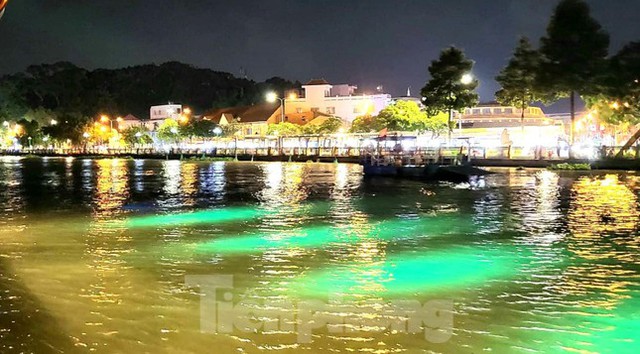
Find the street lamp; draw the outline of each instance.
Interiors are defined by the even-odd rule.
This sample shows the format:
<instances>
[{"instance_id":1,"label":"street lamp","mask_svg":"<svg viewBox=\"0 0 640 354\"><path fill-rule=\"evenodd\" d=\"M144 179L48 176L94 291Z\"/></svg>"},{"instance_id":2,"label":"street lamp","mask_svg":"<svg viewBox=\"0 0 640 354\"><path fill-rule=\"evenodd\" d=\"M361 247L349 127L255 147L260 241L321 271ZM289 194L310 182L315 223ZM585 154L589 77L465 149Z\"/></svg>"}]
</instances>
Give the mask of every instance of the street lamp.
<instances>
[{"instance_id":1,"label":"street lamp","mask_svg":"<svg viewBox=\"0 0 640 354\"><path fill-rule=\"evenodd\" d=\"M273 103L277 101L275 100L279 100L281 104L281 123L285 122L284 121L285 111L285 99L283 98L278 97L278 95L274 92L270 92L266 94L266 100L271 103Z\"/></svg>"},{"instance_id":2,"label":"street lamp","mask_svg":"<svg viewBox=\"0 0 640 354\"><path fill-rule=\"evenodd\" d=\"M50 123L53 127L54 126L58 124L58 121L54 119L51 119Z\"/></svg>"},{"instance_id":3,"label":"street lamp","mask_svg":"<svg viewBox=\"0 0 640 354\"><path fill-rule=\"evenodd\" d=\"M104 123L105 123L109 122L111 130L113 130L113 121L115 121L107 116L108 115L103 115L100 117L100 121ZM115 120L118 124L119 123L123 121L123 118L121 117L117 117Z\"/></svg>"},{"instance_id":4,"label":"street lamp","mask_svg":"<svg viewBox=\"0 0 640 354\"><path fill-rule=\"evenodd\" d=\"M467 73L463 74L460 80L460 83L466 86L472 83L473 83L474 79L473 75L470 73ZM463 133L462 132L462 114L463 113L459 112L459 120L458 124L459 130L459 134Z\"/></svg>"},{"instance_id":5,"label":"street lamp","mask_svg":"<svg viewBox=\"0 0 640 354\"><path fill-rule=\"evenodd\" d=\"M469 73L465 73L461 78L460 82L464 85L467 85L472 83L474 79L472 75Z\"/></svg>"}]
</instances>

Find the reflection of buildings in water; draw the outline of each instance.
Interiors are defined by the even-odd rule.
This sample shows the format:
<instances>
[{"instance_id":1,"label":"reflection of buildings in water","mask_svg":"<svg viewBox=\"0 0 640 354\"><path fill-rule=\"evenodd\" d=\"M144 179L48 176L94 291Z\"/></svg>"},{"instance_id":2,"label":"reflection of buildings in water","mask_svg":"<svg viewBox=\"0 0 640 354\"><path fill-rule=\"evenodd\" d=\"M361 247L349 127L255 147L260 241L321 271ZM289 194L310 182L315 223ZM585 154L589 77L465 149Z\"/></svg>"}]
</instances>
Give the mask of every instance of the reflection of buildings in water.
<instances>
[{"instance_id":1,"label":"reflection of buildings in water","mask_svg":"<svg viewBox=\"0 0 640 354\"><path fill-rule=\"evenodd\" d=\"M5 188L1 188L0 199L0 233L4 242L8 235L15 236L27 229L26 218L26 201L28 192L24 189L19 187L24 183L24 176L18 160L11 157L0 157L0 162L3 166L0 170L0 178L4 183Z\"/></svg>"},{"instance_id":2,"label":"reflection of buildings in water","mask_svg":"<svg viewBox=\"0 0 640 354\"><path fill-rule=\"evenodd\" d=\"M257 194L265 208L273 210L280 214L283 213L289 214L294 213L299 209L300 203L306 199L308 194L307 190L303 186L305 171L305 165L297 163L269 163L261 165L264 176L263 179L266 186Z\"/></svg>"},{"instance_id":3,"label":"reflection of buildings in water","mask_svg":"<svg viewBox=\"0 0 640 354\"><path fill-rule=\"evenodd\" d=\"M194 163L181 163L181 188L183 199L182 204L186 206L191 206L195 205L197 201L198 191L198 182L199 168L198 164Z\"/></svg>"},{"instance_id":4,"label":"reflection of buildings in water","mask_svg":"<svg viewBox=\"0 0 640 354\"><path fill-rule=\"evenodd\" d=\"M636 236L639 217L636 195L615 175L607 175L603 178L595 177L581 177L573 184L571 205L567 216L570 237L567 241L567 249L578 258L564 271L559 286L561 293L580 297L576 302L583 306L601 307L609 309L614 307L622 300L628 297L630 280L637 275L631 269L640 265L639 252L640 244Z\"/></svg>"},{"instance_id":5,"label":"reflection of buildings in water","mask_svg":"<svg viewBox=\"0 0 640 354\"><path fill-rule=\"evenodd\" d=\"M563 215L560 209L561 197L560 193L561 187L559 184L560 178L556 173L550 171L542 170L530 175L521 188L513 188L511 204L512 212L520 217L519 225L526 234L527 239L521 240L526 243L545 244L551 244L562 239L564 234L562 231L563 225ZM518 183L522 183L521 179Z\"/></svg>"},{"instance_id":6,"label":"reflection of buildings in water","mask_svg":"<svg viewBox=\"0 0 640 354\"><path fill-rule=\"evenodd\" d=\"M133 178L132 177L133 183L133 188L135 192L142 193L144 190L144 177L145 173L144 168L144 164L145 160L139 160L139 159L134 161Z\"/></svg>"},{"instance_id":7,"label":"reflection of buildings in water","mask_svg":"<svg viewBox=\"0 0 640 354\"><path fill-rule=\"evenodd\" d=\"M600 259L612 257L624 261L628 260L625 252L620 252L615 249L615 243L629 244L635 238L627 236L634 234L638 226L639 216L637 195L620 181L618 175L607 175L603 178L582 177L573 184L571 205L568 215L568 224L572 237L572 241L570 250L579 256L588 259ZM615 237L615 235L623 235L627 237ZM634 243L635 248L639 245Z\"/></svg>"},{"instance_id":8,"label":"reflection of buildings in water","mask_svg":"<svg viewBox=\"0 0 640 354\"><path fill-rule=\"evenodd\" d=\"M175 195L179 194L180 190L181 176L181 161L173 160L163 161L164 193L171 195Z\"/></svg>"},{"instance_id":9,"label":"reflection of buildings in water","mask_svg":"<svg viewBox=\"0 0 640 354\"><path fill-rule=\"evenodd\" d=\"M105 159L97 161L96 188L94 196L94 217L108 217L110 213L117 213L121 211L121 208L125 203L129 195L128 184L128 169L125 160L115 159Z\"/></svg>"},{"instance_id":10,"label":"reflection of buildings in water","mask_svg":"<svg viewBox=\"0 0 640 354\"><path fill-rule=\"evenodd\" d=\"M226 183L225 170L225 162L219 161L210 164L206 171L202 174L200 181L200 189L202 193L215 200L224 200Z\"/></svg>"},{"instance_id":11,"label":"reflection of buildings in water","mask_svg":"<svg viewBox=\"0 0 640 354\"><path fill-rule=\"evenodd\" d=\"M119 303L122 296L130 287L124 280L127 276L124 271L127 267L123 256L131 251L129 244L131 240L127 233L124 218L118 216L122 211L122 207L126 202L129 194L128 185L128 168L125 160L111 159L97 160L96 187L94 198L94 206L93 219L89 227L85 242L86 246L85 256L88 260L87 266L92 270L95 277L90 285L82 290L83 296L99 303Z\"/></svg>"}]
</instances>

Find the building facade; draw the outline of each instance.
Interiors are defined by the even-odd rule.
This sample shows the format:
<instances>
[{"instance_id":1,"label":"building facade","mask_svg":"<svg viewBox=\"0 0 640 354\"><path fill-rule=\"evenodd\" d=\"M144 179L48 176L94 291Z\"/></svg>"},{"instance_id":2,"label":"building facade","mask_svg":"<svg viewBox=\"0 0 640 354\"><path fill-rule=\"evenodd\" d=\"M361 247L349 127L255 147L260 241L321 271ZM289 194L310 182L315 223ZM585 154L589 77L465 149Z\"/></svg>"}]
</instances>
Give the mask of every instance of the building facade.
<instances>
[{"instance_id":1,"label":"building facade","mask_svg":"<svg viewBox=\"0 0 640 354\"><path fill-rule=\"evenodd\" d=\"M300 114L306 112L318 113L326 115L335 116L344 120L345 122L350 123L357 117L363 115L376 115L383 109L391 103L391 96L387 94L379 93L371 95L358 95L354 93L358 87L346 84L332 85L322 79L317 80L311 80L302 86L302 95L299 97L285 97L285 115L290 114Z\"/></svg>"},{"instance_id":2,"label":"building facade","mask_svg":"<svg viewBox=\"0 0 640 354\"><path fill-rule=\"evenodd\" d=\"M466 109L462 114L457 114L453 117L457 127L453 130L461 137L468 138L490 145L510 145L524 147L529 147L538 145L549 146L556 146L559 141L567 138L563 122L545 115L540 107L530 107L525 109L523 118L521 109L513 107L504 106L489 103Z\"/></svg>"},{"instance_id":3,"label":"building facade","mask_svg":"<svg viewBox=\"0 0 640 354\"><path fill-rule=\"evenodd\" d=\"M267 134L269 124L275 124L279 122L281 118L281 108L279 104L273 103L263 103L263 104L215 109L204 114L202 119L210 120L223 127L233 124L238 128L237 134L244 136L263 136Z\"/></svg>"},{"instance_id":4,"label":"building facade","mask_svg":"<svg viewBox=\"0 0 640 354\"><path fill-rule=\"evenodd\" d=\"M183 113L183 108L181 104L176 104L171 103L164 105L150 106L150 112L149 119L151 120L162 121L169 118L176 120L180 118Z\"/></svg>"}]
</instances>

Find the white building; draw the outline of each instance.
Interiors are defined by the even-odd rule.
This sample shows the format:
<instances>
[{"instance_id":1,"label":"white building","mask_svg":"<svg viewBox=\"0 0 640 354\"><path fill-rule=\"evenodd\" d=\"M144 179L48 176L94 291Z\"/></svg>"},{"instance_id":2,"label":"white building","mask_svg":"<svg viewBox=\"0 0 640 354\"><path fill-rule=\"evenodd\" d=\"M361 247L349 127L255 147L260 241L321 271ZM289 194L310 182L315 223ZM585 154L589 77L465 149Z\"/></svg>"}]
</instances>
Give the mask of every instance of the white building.
<instances>
[{"instance_id":1,"label":"white building","mask_svg":"<svg viewBox=\"0 0 640 354\"><path fill-rule=\"evenodd\" d=\"M176 120L179 119L183 112L183 107L179 104L168 103L170 104L163 105L151 106L150 109L150 121L162 121L169 118Z\"/></svg>"},{"instance_id":2,"label":"white building","mask_svg":"<svg viewBox=\"0 0 640 354\"><path fill-rule=\"evenodd\" d=\"M285 97L285 114L299 114L305 112L316 112L335 116L341 118L345 121L351 123L356 117L367 114L372 115L377 115L380 111L391 103L391 96L387 94L359 95L354 94L357 87L345 84L333 85L322 79L317 80L312 80L302 86L304 93L304 97Z\"/></svg>"}]
</instances>

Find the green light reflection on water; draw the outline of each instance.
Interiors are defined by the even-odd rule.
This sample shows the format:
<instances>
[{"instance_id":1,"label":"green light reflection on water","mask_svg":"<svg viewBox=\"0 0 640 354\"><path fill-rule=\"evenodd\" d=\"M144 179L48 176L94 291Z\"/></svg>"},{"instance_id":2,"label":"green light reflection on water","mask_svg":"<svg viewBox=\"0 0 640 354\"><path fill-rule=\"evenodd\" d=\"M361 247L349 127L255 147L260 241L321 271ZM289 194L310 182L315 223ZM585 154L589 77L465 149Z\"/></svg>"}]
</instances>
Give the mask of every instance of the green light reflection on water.
<instances>
[{"instance_id":1,"label":"green light reflection on water","mask_svg":"<svg viewBox=\"0 0 640 354\"><path fill-rule=\"evenodd\" d=\"M183 225L210 224L257 218L265 215L266 211L254 208L247 207L245 208L231 208L207 210L191 212L186 212L171 214L144 216L135 217L127 220L126 226L130 228L140 228L164 226Z\"/></svg>"},{"instance_id":2,"label":"green light reflection on water","mask_svg":"<svg viewBox=\"0 0 640 354\"><path fill-rule=\"evenodd\" d=\"M406 252L392 256L378 262L367 264L354 264L341 268L332 268L310 273L292 284L290 288L300 295L323 296L331 294L338 294L354 296L360 294L373 295L396 295L442 291L455 291L482 284L493 279L502 279L516 275L521 269L528 256L514 247L500 246L488 247L465 247L457 246L441 250L417 254Z\"/></svg>"},{"instance_id":3,"label":"green light reflection on water","mask_svg":"<svg viewBox=\"0 0 640 354\"><path fill-rule=\"evenodd\" d=\"M308 227L296 230L289 230L278 233L270 232L253 234L245 236L225 237L209 241L198 245L196 251L206 253L232 254L237 253L259 253L269 249L286 248L316 248L337 243L356 243L368 238L386 241L400 241L404 239L431 236L438 236L458 232L468 232L475 226L469 221L464 219L458 215L448 215L444 216L430 216L421 218L407 219L398 218L365 225L343 226L318 226Z\"/></svg>"}]
</instances>

